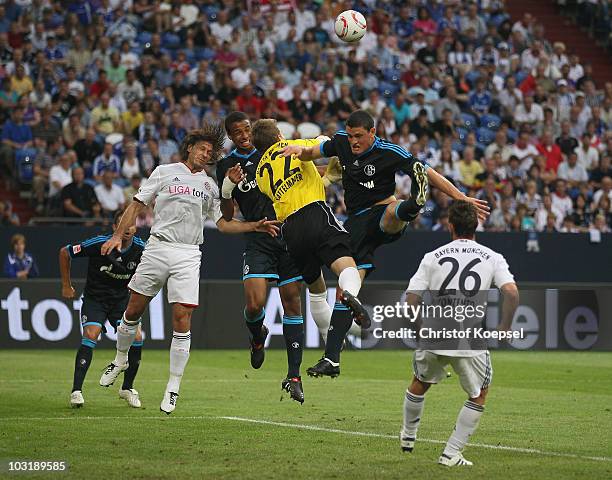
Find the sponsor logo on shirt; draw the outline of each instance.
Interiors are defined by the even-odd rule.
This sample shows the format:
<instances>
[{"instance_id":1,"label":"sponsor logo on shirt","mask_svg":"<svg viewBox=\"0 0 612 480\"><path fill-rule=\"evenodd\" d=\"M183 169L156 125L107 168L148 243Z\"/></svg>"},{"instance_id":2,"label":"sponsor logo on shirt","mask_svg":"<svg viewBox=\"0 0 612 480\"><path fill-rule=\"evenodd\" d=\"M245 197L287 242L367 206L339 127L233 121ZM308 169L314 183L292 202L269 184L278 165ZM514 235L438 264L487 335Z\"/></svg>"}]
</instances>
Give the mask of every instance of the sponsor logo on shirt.
<instances>
[{"instance_id":1,"label":"sponsor logo on shirt","mask_svg":"<svg viewBox=\"0 0 612 480\"><path fill-rule=\"evenodd\" d=\"M76 245L74 245L73 248L73 253L76 254L80 252L82 248L80 244Z\"/></svg>"},{"instance_id":2,"label":"sponsor logo on shirt","mask_svg":"<svg viewBox=\"0 0 612 480\"><path fill-rule=\"evenodd\" d=\"M204 191L198 190L191 187L187 185L170 185L168 191L170 195L190 195L198 198L202 198L207 199L209 195L206 195Z\"/></svg>"}]
</instances>

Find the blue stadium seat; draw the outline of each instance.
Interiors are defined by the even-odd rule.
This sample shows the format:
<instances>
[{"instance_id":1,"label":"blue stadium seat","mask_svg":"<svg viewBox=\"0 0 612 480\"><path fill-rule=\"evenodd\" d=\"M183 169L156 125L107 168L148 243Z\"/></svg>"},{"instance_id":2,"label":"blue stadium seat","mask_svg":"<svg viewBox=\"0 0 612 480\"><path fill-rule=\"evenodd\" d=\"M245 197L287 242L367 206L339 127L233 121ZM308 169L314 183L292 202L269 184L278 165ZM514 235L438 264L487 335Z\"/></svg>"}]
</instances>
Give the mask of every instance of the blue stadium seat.
<instances>
[{"instance_id":1,"label":"blue stadium seat","mask_svg":"<svg viewBox=\"0 0 612 480\"><path fill-rule=\"evenodd\" d=\"M383 71L384 80L388 82L398 82L400 79L401 73L399 70L393 69L387 69Z\"/></svg>"},{"instance_id":2,"label":"blue stadium seat","mask_svg":"<svg viewBox=\"0 0 612 480\"><path fill-rule=\"evenodd\" d=\"M379 83L378 89L380 93L384 98L388 100L392 99L399 90L399 86L395 83L383 81Z\"/></svg>"},{"instance_id":3,"label":"blue stadium seat","mask_svg":"<svg viewBox=\"0 0 612 480\"><path fill-rule=\"evenodd\" d=\"M461 127L457 127L457 132L459 136L459 139L462 144L465 143L466 140L469 133L470 132L466 129Z\"/></svg>"},{"instance_id":4,"label":"blue stadium seat","mask_svg":"<svg viewBox=\"0 0 612 480\"><path fill-rule=\"evenodd\" d=\"M23 184L31 184L33 177L33 164L37 151L34 149L19 149L15 151L15 170L16 170L19 182Z\"/></svg>"},{"instance_id":5,"label":"blue stadium seat","mask_svg":"<svg viewBox=\"0 0 612 480\"><path fill-rule=\"evenodd\" d=\"M152 34L144 31L139 33L138 34L135 41L141 45L144 45L151 42L152 36Z\"/></svg>"},{"instance_id":6,"label":"blue stadium seat","mask_svg":"<svg viewBox=\"0 0 612 480\"><path fill-rule=\"evenodd\" d=\"M515 143L516 140L518 136L518 133L515 131L517 130L509 129L506 132L507 138L509 143Z\"/></svg>"},{"instance_id":7,"label":"blue stadium seat","mask_svg":"<svg viewBox=\"0 0 612 480\"><path fill-rule=\"evenodd\" d=\"M488 145L495 140L495 133L494 131L484 127L480 127L476 132L477 142L486 145Z\"/></svg>"},{"instance_id":8,"label":"blue stadium seat","mask_svg":"<svg viewBox=\"0 0 612 480\"><path fill-rule=\"evenodd\" d=\"M453 151L457 151L458 153L462 153L464 149L464 145L461 143L456 141L452 143L452 149Z\"/></svg>"},{"instance_id":9,"label":"blue stadium seat","mask_svg":"<svg viewBox=\"0 0 612 480\"><path fill-rule=\"evenodd\" d=\"M480 125L490 130L497 131L501 125L501 118L496 115L490 114L485 114L480 119Z\"/></svg>"},{"instance_id":10,"label":"blue stadium seat","mask_svg":"<svg viewBox=\"0 0 612 480\"><path fill-rule=\"evenodd\" d=\"M460 115L460 118L463 123L465 129L471 130L475 130L478 126L478 122L477 117L471 114L462 112Z\"/></svg>"}]
</instances>

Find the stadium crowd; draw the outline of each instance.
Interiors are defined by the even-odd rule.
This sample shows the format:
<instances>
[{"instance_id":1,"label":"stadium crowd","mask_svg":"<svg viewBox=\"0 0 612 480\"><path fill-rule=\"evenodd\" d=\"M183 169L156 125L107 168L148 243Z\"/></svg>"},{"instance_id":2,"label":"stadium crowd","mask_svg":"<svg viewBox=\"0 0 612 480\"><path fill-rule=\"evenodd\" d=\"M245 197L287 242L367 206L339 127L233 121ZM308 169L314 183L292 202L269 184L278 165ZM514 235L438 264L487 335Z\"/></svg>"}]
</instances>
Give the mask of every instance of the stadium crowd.
<instances>
[{"instance_id":1,"label":"stadium crowd","mask_svg":"<svg viewBox=\"0 0 612 480\"><path fill-rule=\"evenodd\" d=\"M87 219L109 218L127 203L156 165L178 161L178 146L187 132L205 121L221 121L231 110L245 111L253 120L272 116L297 137L307 127L331 136L354 109L366 109L377 119L377 135L399 144L455 182L464 191L488 200L493 211L484 229L494 231L610 231L612 224L612 83L595 85L590 65L582 64L569 45L548 42L542 25L528 13L513 23L500 0L399 1L313 2L299 0L295 3L196 0L168 3L157 0L7 0L0 5L0 107L2 188L29 190L36 214ZM362 12L368 20L368 33L357 45L342 44L333 33L336 14L351 7ZM449 199L435 189L414 228L447 230ZM345 217L342 188L334 184L328 188L328 199L340 219ZM3 226L19 222L5 201L0 209ZM410 178L397 177L398 196L403 198L410 192ZM139 226L150 225L151 215L140 217Z\"/></svg>"}]
</instances>

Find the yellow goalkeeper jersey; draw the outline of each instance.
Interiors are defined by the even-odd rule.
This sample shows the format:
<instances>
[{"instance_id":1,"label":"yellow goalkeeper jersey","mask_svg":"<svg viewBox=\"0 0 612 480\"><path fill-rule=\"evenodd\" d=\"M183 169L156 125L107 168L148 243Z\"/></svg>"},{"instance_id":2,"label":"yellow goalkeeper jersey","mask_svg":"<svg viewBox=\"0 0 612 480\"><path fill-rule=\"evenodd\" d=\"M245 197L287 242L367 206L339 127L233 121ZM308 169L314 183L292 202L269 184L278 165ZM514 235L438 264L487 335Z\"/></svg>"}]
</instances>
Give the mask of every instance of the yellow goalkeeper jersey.
<instances>
[{"instance_id":1,"label":"yellow goalkeeper jersey","mask_svg":"<svg viewBox=\"0 0 612 480\"><path fill-rule=\"evenodd\" d=\"M313 162L302 162L297 156L285 157L280 154L281 150L288 145L298 145L307 147L319 144L319 140L284 140L276 143L266 150L259 162L256 174L256 178L259 189L272 200L278 221L283 221L290 215L306 205L318 201L325 201L325 191L323 182Z\"/></svg>"}]
</instances>

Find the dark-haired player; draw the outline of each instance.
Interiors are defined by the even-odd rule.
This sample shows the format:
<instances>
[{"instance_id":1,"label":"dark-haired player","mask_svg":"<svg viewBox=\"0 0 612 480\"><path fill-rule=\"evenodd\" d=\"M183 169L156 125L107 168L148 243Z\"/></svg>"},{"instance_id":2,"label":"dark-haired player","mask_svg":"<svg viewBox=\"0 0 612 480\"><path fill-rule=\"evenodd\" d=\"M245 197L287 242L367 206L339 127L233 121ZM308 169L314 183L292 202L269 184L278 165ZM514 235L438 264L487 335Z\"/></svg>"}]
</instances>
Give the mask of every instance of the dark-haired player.
<instances>
[{"instance_id":1,"label":"dark-haired player","mask_svg":"<svg viewBox=\"0 0 612 480\"><path fill-rule=\"evenodd\" d=\"M101 251L103 255L121 248L122 235L132 225L140 212L154 201L154 224L140 263L129 285L131 292L130 299L117 332L117 350L115 359L107 367L99 380L102 386L111 386L120 372L128 368L128 352L137 332L141 317L148 304L163 286L167 285L168 302L172 305L173 337L170 349L170 377L159 409L168 414L175 410L181 381L189 356L191 337L190 331L192 314L199 302L200 264L201 256L199 245L203 243L204 221L208 218L215 222L220 231L227 233L266 232L275 237L279 229L273 223L265 220L254 222L225 221L220 210L218 188L210 175L222 150L225 134L222 124L204 124L203 129L190 132L184 139L180 147L181 162L158 166L143 184L125 211L113 236L103 244Z\"/></svg>"},{"instance_id":2,"label":"dark-haired player","mask_svg":"<svg viewBox=\"0 0 612 480\"><path fill-rule=\"evenodd\" d=\"M75 244L68 245L60 249L59 261L62 284L62 296L68 299L75 298L75 290L72 285L70 276L71 258L89 258L87 278L83 293L81 312L82 340L76 356L73 385L70 400L71 407L78 408L84 405L82 390L84 380L91 363L94 349L98 338L107 320L116 329L128 301L129 293L127 286L135 271L144 249L144 242L135 235L135 227L130 227L124 232L120 251L106 256L101 254L101 247L112 235L100 235ZM125 371L123 384L119 392L120 398L125 399L131 407L140 408L141 404L138 392L132 387L140 364L142 344L142 336L139 329L129 353L129 368ZM117 228L119 213L115 218L113 230Z\"/></svg>"},{"instance_id":3,"label":"dark-haired player","mask_svg":"<svg viewBox=\"0 0 612 480\"><path fill-rule=\"evenodd\" d=\"M446 305L464 305L467 296L472 297L479 292L486 292L493 284L500 289L503 299L501 314L502 318L498 330L509 332L519 300L519 293L507 263L502 255L475 241L475 234L478 223L478 214L474 205L464 201L452 203L449 212L449 225L452 241L425 255L417 271L410 281L407 291L407 304L416 306L421 304L424 292L431 292L432 304L438 304L437 298ZM460 383L468 398L460 412L454 429L437 463L450 467L473 465L461 454L469 438L475 431L484 410L485 401L493 373L489 352L485 350L451 350L447 341L440 350L417 349L414 353L414 377L405 395L403 424L400 434L401 449L412 453L423 411L425 395L429 388L446 377L445 366L450 364L457 375ZM423 318L423 327L431 327L427 318Z\"/></svg>"},{"instance_id":4,"label":"dark-haired player","mask_svg":"<svg viewBox=\"0 0 612 480\"><path fill-rule=\"evenodd\" d=\"M275 120L265 119L256 122L253 126L253 145L263 153L256 172L256 179L260 190L272 200L277 219L283 222L281 231L289 252L309 287L324 284L320 269L324 264L338 277L339 291L338 300L332 313L324 357L313 367L307 370L309 375L326 375L334 377L340 374L339 356L343 340L352 323L353 318L366 329L370 323L369 315L357 298L361 285L361 280L354 260L351 255L349 234L338 222L330 208L325 202L325 191L322 179L313 163L309 161L302 161L297 155L283 155L282 151L289 145L318 145L318 141L306 140L284 140Z\"/></svg>"},{"instance_id":5,"label":"dark-haired player","mask_svg":"<svg viewBox=\"0 0 612 480\"><path fill-rule=\"evenodd\" d=\"M342 181L348 216L344 226L350 233L351 249L362 279L375 268L374 251L382 245L393 242L400 238L408 223L415 219L426 202L429 184L439 189L454 200L465 200L475 205L479 215L485 219L488 214L487 202L467 197L445 178L427 165L415 158L402 147L377 137L372 116L363 110L357 110L350 115L346 123L346 131L338 131L333 138L316 146L306 146L290 143L280 153L287 156L295 155L305 162L320 158L337 156L342 170ZM395 195L395 172L403 172L411 177L411 197L407 200L396 200Z\"/></svg>"},{"instance_id":6,"label":"dark-haired player","mask_svg":"<svg viewBox=\"0 0 612 480\"><path fill-rule=\"evenodd\" d=\"M277 280L283 310L283 333L286 343L288 367L287 377L282 381L282 388L289 392L293 399L303 404L304 398L300 374L304 339L304 328L301 310L301 283L302 277L286 249L284 241L259 232L253 232L246 235L246 246L243 255L243 277L246 305L244 311L244 317L251 336L251 366L256 369L260 368L264 360L264 344L269 331L264 323L268 281ZM232 219L234 212L234 199L246 221L256 221L263 218L276 219L272 201L258 189L255 174L262 154L253 145L251 139L251 124L247 115L241 112L232 112L225 119L225 131L236 147L218 163L216 175L221 189L221 209L225 219Z\"/></svg>"}]
</instances>

